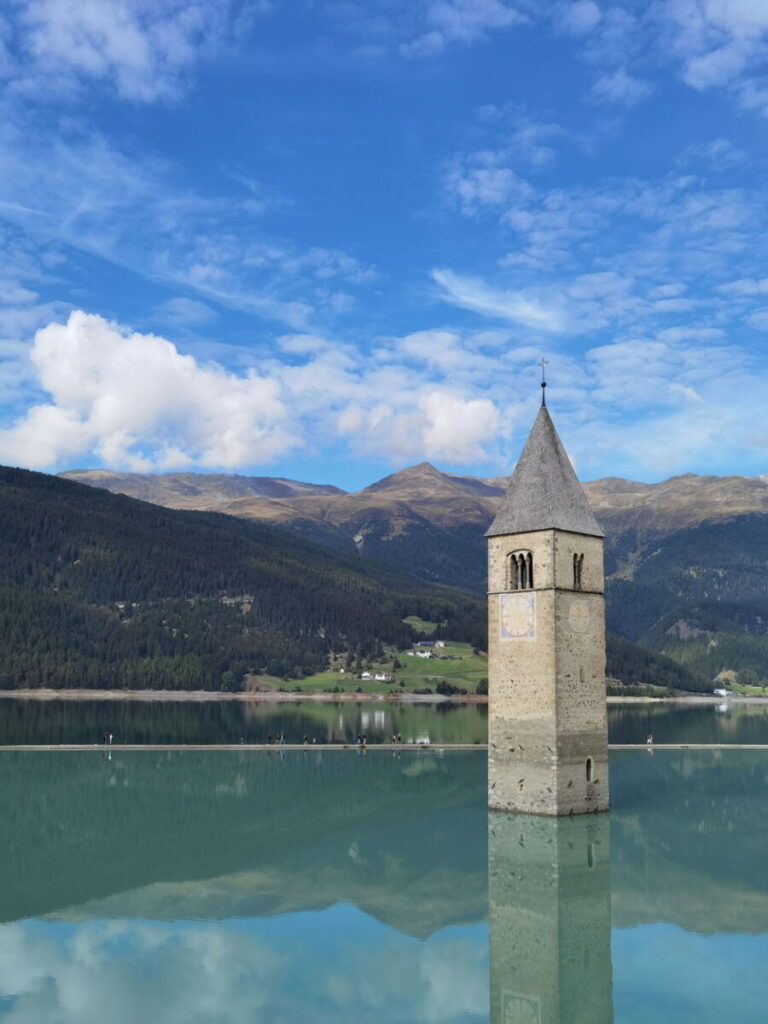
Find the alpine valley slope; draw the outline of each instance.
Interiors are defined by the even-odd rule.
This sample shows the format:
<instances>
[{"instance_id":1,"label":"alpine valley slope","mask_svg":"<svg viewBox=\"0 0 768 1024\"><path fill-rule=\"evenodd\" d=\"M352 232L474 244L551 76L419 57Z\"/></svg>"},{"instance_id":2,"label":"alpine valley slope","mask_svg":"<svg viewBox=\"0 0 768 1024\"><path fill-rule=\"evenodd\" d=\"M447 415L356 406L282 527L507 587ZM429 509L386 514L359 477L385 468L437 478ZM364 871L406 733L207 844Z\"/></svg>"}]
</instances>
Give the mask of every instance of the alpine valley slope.
<instances>
[{"instance_id":1,"label":"alpine valley slope","mask_svg":"<svg viewBox=\"0 0 768 1024\"><path fill-rule=\"evenodd\" d=\"M199 689L239 689L247 672L295 678L326 668L329 651L377 657L385 643L405 648L419 635L402 619L411 615L444 622L451 635L480 647L485 642L484 604L474 595L425 581L394 566L344 554L263 524L218 514L170 510L39 473L0 467L0 619L3 623L3 642L0 646L0 688L57 687Z\"/></svg>"},{"instance_id":2,"label":"alpine valley slope","mask_svg":"<svg viewBox=\"0 0 768 1024\"><path fill-rule=\"evenodd\" d=\"M326 667L330 651L379 659L384 644L406 649L421 635L402 619L412 616L439 622L445 636L485 648L486 602L476 594L427 581L390 564L329 548L266 524L215 513L173 510L45 474L0 467L0 565L0 620L3 624L3 642L0 646L0 689L33 687L115 689L238 690L248 674L300 679ZM695 690L699 682L684 669L622 640L609 640L609 670L639 664L653 681Z\"/></svg>"},{"instance_id":3,"label":"alpine valley slope","mask_svg":"<svg viewBox=\"0 0 768 1024\"><path fill-rule=\"evenodd\" d=\"M741 682L768 682L768 477L715 477L686 474L650 485L612 477L585 483L583 487L606 534L607 612L609 630L669 655L709 679L741 672ZM350 553L358 553L406 568L427 580L467 588L479 594L485 591L485 529L494 516L507 479L481 479L444 473L425 462L393 474L356 493L346 493L330 485L309 485L277 478L195 474L121 474L104 471L70 471L66 477L170 507L214 510L243 518L269 522Z\"/></svg>"}]
</instances>

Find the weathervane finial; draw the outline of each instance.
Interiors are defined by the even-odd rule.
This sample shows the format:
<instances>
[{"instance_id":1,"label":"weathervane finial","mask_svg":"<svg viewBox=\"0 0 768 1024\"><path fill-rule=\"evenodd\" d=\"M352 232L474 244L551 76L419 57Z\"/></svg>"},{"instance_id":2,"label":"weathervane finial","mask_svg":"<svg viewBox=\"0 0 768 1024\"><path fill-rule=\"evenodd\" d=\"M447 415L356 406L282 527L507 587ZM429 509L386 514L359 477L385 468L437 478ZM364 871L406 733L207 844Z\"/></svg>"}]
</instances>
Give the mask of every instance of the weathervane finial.
<instances>
[{"instance_id":1,"label":"weathervane finial","mask_svg":"<svg viewBox=\"0 0 768 1024\"><path fill-rule=\"evenodd\" d=\"M545 369L548 364L548 362L543 356L541 360L538 364L541 368L542 406L546 406L545 394L546 394L545 390L547 385L545 374Z\"/></svg>"}]
</instances>

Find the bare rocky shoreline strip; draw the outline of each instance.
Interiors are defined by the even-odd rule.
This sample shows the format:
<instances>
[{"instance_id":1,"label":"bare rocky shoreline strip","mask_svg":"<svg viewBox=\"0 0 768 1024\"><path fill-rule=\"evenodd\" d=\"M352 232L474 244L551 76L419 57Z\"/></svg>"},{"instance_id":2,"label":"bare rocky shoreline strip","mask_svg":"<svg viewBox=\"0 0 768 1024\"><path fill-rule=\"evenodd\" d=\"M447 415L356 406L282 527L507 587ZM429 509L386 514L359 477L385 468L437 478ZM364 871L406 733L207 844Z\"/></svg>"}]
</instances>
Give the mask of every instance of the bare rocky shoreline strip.
<instances>
[{"instance_id":1,"label":"bare rocky shoreline strip","mask_svg":"<svg viewBox=\"0 0 768 1024\"><path fill-rule=\"evenodd\" d=\"M342 693L313 692L247 691L234 693L217 691L57 689L38 688L0 691L0 698L43 700L63 700L80 701L85 700L118 701L179 702L210 702L231 701L251 703L315 702L320 703L351 703L368 702L405 704L455 702L471 704L487 704L487 697L467 694L448 697L438 694L379 694L348 692Z\"/></svg>"},{"instance_id":2,"label":"bare rocky shoreline strip","mask_svg":"<svg viewBox=\"0 0 768 1024\"><path fill-rule=\"evenodd\" d=\"M406 743L398 744L383 743L355 744L342 743L328 744L261 744L244 743L238 744L36 744L0 745L0 752L103 752L185 752L192 751L269 752L279 754L286 752L302 752L355 751L364 755L370 752L401 752L421 754L431 752L488 751L488 744L435 743L431 744ZM651 747L643 744L608 744L609 751L646 751L650 754L661 751L712 750L768 750L768 744L681 743L677 744L655 744Z\"/></svg>"},{"instance_id":3,"label":"bare rocky shoreline strip","mask_svg":"<svg viewBox=\"0 0 768 1024\"><path fill-rule=\"evenodd\" d=\"M458 703L482 705L488 702L487 696L471 694L446 696L437 694L393 693L382 694L349 692L341 693L318 692L248 691L232 693L217 691L64 689L43 688L0 690L0 699L49 700L81 701L86 700L113 701L174 702L208 702L231 701L254 703L310 702L325 703L358 703L365 702L399 704L413 704ZM704 694L658 698L607 696L607 704L684 704L719 705L723 704L749 706L768 705L768 697L748 696L732 696L727 698Z\"/></svg>"}]
</instances>

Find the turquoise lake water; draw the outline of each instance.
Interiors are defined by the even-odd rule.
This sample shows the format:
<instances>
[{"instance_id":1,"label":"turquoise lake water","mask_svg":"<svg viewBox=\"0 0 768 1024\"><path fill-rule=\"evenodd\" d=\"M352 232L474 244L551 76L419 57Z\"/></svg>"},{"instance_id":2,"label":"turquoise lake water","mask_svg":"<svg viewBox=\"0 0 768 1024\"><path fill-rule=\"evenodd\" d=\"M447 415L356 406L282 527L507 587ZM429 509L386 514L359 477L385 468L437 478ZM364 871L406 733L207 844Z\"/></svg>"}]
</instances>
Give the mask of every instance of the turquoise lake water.
<instances>
[{"instance_id":1,"label":"turquoise lake water","mask_svg":"<svg viewBox=\"0 0 768 1024\"><path fill-rule=\"evenodd\" d=\"M85 753L0 752L2 814L0 818L0 1019L17 1024L278 1024L375 1021L381 1024L588 1024L664 1022L751 1024L766 1019L768 936L768 757L760 751L628 751L611 753L611 814L556 821L486 813L484 752L389 751L247 751L127 752L97 750Z\"/></svg>"},{"instance_id":2,"label":"turquoise lake water","mask_svg":"<svg viewBox=\"0 0 768 1024\"><path fill-rule=\"evenodd\" d=\"M365 735L370 743L386 741L397 732L406 740L427 736L434 742L479 743L487 742L487 706L451 703L423 704L315 702L251 703L247 702L37 701L0 698L0 744L77 744L98 742L104 731L113 732L116 743L262 743L283 733L287 742L302 742L305 736L323 743L353 743L358 735ZM679 742L702 743L768 743L768 705L737 704L660 704L608 705L609 739L612 743L642 743L651 731L657 743Z\"/></svg>"}]
</instances>

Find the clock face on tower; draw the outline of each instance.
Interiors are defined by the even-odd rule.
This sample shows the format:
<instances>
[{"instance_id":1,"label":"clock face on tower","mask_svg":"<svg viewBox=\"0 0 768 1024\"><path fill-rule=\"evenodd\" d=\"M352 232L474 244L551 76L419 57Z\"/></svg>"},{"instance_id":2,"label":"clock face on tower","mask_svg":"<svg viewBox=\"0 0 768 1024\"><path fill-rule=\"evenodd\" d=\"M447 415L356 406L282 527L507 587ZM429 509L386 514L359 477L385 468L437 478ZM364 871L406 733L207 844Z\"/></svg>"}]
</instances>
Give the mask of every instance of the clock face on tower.
<instances>
[{"instance_id":1,"label":"clock face on tower","mask_svg":"<svg viewBox=\"0 0 768 1024\"><path fill-rule=\"evenodd\" d=\"M590 610L588 602L582 598L575 598L571 600L568 612L568 621L571 633L588 633L590 626Z\"/></svg>"},{"instance_id":2,"label":"clock face on tower","mask_svg":"<svg viewBox=\"0 0 768 1024\"><path fill-rule=\"evenodd\" d=\"M540 1001L537 997L522 996L505 992L502 997L503 1001L503 1024L540 1024L541 1020L540 1011Z\"/></svg>"},{"instance_id":3,"label":"clock face on tower","mask_svg":"<svg viewBox=\"0 0 768 1024\"><path fill-rule=\"evenodd\" d=\"M501 639L535 639L535 593L513 593L499 595L500 602L499 613L499 627Z\"/></svg>"}]
</instances>

